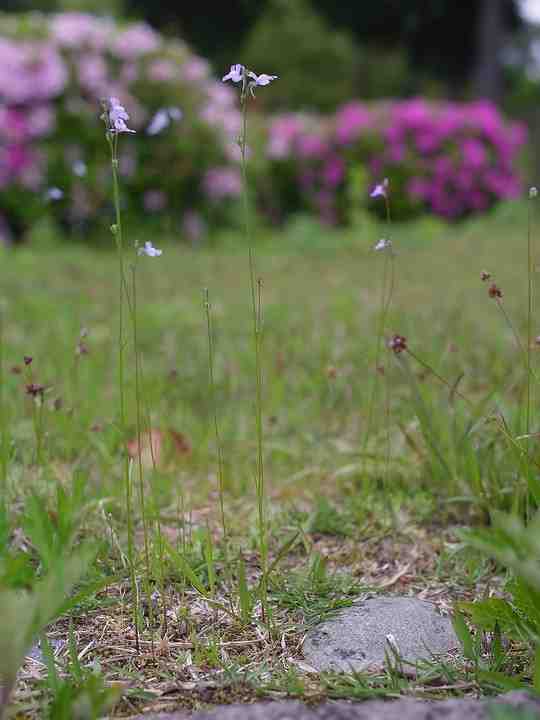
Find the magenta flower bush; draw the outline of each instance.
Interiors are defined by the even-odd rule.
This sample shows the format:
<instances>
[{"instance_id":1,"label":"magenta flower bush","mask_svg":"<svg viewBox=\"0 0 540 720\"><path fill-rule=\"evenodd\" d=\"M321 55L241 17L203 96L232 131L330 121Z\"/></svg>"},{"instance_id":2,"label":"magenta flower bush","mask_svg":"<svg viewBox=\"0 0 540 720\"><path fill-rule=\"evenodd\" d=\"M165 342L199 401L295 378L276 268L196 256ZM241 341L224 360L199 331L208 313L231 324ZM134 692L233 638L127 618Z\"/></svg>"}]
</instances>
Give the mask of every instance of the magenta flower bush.
<instances>
[{"instance_id":1,"label":"magenta flower bush","mask_svg":"<svg viewBox=\"0 0 540 720\"><path fill-rule=\"evenodd\" d=\"M334 222L346 220L347 203L356 201L350 187L351 172L363 168L365 173L365 199L384 178L391 178L391 206L395 216L408 217L426 211L451 219L486 210L501 200L515 198L523 191L517 165L519 153L526 140L526 129L520 124L506 122L494 106L486 102L463 104L430 102L420 99L408 101L365 105L359 102L352 102L338 110L333 118L318 119L297 115L280 116L271 121L268 132L267 153L271 173L282 197L280 209L287 209L292 197L299 208L315 207L324 221ZM380 212L385 209L380 203L371 202L369 206ZM358 203L365 202L358 196Z\"/></svg>"},{"instance_id":2,"label":"magenta flower bush","mask_svg":"<svg viewBox=\"0 0 540 720\"><path fill-rule=\"evenodd\" d=\"M346 173L346 158L335 141L332 124L329 120L307 115L289 114L275 117L269 124L266 151L267 155L270 192L265 194L270 198L271 215L277 219L282 219L288 214L297 210L315 211L327 224L336 224L342 217L344 212Z\"/></svg>"},{"instance_id":3,"label":"magenta flower bush","mask_svg":"<svg viewBox=\"0 0 540 720\"><path fill-rule=\"evenodd\" d=\"M22 232L45 213L50 213L66 228L90 229L97 220L101 226L108 216L110 201L109 159L104 148L101 100L115 98L116 107L110 109L110 122L120 130L125 124L129 113L129 129L135 131L122 141L119 165L128 211L143 218L163 215L176 220L173 226L193 240L207 227L209 217L214 222L225 221L241 188L236 142L241 122L235 91L212 77L208 63L191 52L182 42L166 40L145 24L117 25L111 21L88 14L70 12L49 16L2 16L0 43L0 232Z\"/></svg>"}]
</instances>

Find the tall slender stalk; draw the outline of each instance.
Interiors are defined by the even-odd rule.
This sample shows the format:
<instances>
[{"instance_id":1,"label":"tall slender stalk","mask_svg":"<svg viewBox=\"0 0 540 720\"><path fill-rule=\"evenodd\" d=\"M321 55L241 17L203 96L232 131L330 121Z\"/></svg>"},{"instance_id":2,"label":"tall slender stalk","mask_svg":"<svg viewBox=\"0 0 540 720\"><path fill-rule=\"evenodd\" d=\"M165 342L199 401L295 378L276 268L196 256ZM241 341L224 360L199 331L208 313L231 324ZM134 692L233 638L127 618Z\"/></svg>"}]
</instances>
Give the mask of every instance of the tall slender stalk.
<instances>
[{"instance_id":1,"label":"tall slender stalk","mask_svg":"<svg viewBox=\"0 0 540 720\"><path fill-rule=\"evenodd\" d=\"M7 511L8 469L7 425L7 421L4 370L4 316L3 309L0 307L0 510Z\"/></svg>"},{"instance_id":2,"label":"tall slender stalk","mask_svg":"<svg viewBox=\"0 0 540 720\"><path fill-rule=\"evenodd\" d=\"M367 416L366 426L361 454L364 458L372 428L374 410L377 388L384 334L395 286L395 272L394 253L391 244L384 251L384 257L379 312L377 327L376 346L375 358ZM387 230L389 235L392 222L388 196L385 192L384 196ZM389 406L387 405L385 413L386 423L387 450L386 454L387 462L385 474L388 470L389 458Z\"/></svg>"},{"instance_id":3,"label":"tall slender stalk","mask_svg":"<svg viewBox=\"0 0 540 720\"><path fill-rule=\"evenodd\" d=\"M156 526L158 549L158 556L160 568L159 581L162 609L162 636L166 635L168 627L166 598L165 595L165 568L163 536L159 508L154 495L154 502ZM148 400L143 392L143 397L145 417L146 424L149 441L149 445L153 472L156 473L157 469L157 464L153 444L152 426ZM141 378L144 378L143 360L140 356Z\"/></svg>"},{"instance_id":4,"label":"tall slender stalk","mask_svg":"<svg viewBox=\"0 0 540 720\"><path fill-rule=\"evenodd\" d=\"M259 546L261 565L261 598L263 621L268 621L267 592L268 552L264 466L263 442L262 405L262 379L261 356L262 328L261 317L261 280L256 278L254 255L252 245L250 208L249 203L247 169L247 115L248 89L244 86L241 97L242 109L242 132L240 140L241 160L243 187L243 197L245 233L248 244L249 269L255 364L256 395L255 402L256 435L257 439L256 485Z\"/></svg>"},{"instance_id":5,"label":"tall slender stalk","mask_svg":"<svg viewBox=\"0 0 540 720\"><path fill-rule=\"evenodd\" d=\"M495 300L500 311L514 338L517 347L523 357L528 378L527 383L527 409L530 413L529 401L531 378L538 380L535 372L532 366L530 358L530 348L525 348L518 332L510 316L506 310L500 298L495 296Z\"/></svg>"},{"instance_id":6,"label":"tall slender stalk","mask_svg":"<svg viewBox=\"0 0 540 720\"><path fill-rule=\"evenodd\" d=\"M530 191L527 206L527 266L528 288L527 323L527 396L526 423L526 433L530 435L531 427L532 385L531 376L531 356L532 348L533 296L533 289L534 274L532 244L532 202L535 195Z\"/></svg>"},{"instance_id":7,"label":"tall slender stalk","mask_svg":"<svg viewBox=\"0 0 540 720\"><path fill-rule=\"evenodd\" d=\"M473 403L456 388L456 383L452 383L447 380L440 374L428 363L407 347L405 352L426 370L451 391L452 396L456 396L463 400L468 407L472 410L474 409Z\"/></svg>"},{"instance_id":8,"label":"tall slender stalk","mask_svg":"<svg viewBox=\"0 0 540 720\"><path fill-rule=\"evenodd\" d=\"M151 573L147 516L144 483L144 474L142 458L142 429L143 421L141 407L141 379L140 358L138 338L137 305L136 256L131 268L131 300L130 311L132 326L135 364L135 389L136 411L137 458L139 502L143 526L144 553L146 573L144 586L146 592L148 609L150 620L150 627L153 628L153 606L150 589L150 581ZM152 651L153 649L153 635L152 637Z\"/></svg>"},{"instance_id":9,"label":"tall slender stalk","mask_svg":"<svg viewBox=\"0 0 540 720\"><path fill-rule=\"evenodd\" d=\"M204 289L204 305L207 323L208 347L209 378L210 392L212 406L214 430L217 454L218 486L221 522L224 542L226 547L228 540L228 534L225 514L224 499L224 471L223 452L219 428L215 387L214 364L214 346L211 315L211 307L208 288Z\"/></svg>"},{"instance_id":10,"label":"tall slender stalk","mask_svg":"<svg viewBox=\"0 0 540 720\"><path fill-rule=\"evenodd\" d=\"M129 295L126 280L122 222L118 173L118 133L107 132L106 136L111 150L111 162L113 185L113 195L115 211L115 224L110 228L116 243L119 274L119 296L118 355L119 417L120 432L123 446L123 470L126 510L128 557L131 590L134 603L133 608L135 635L137 651L140 652L139 637L139 618L138 595L135 572L131 482L129 462L129 455L127 451L126 410L125 365L125 355L124 301L129 302Z\"/></svg>"}]
</instances>

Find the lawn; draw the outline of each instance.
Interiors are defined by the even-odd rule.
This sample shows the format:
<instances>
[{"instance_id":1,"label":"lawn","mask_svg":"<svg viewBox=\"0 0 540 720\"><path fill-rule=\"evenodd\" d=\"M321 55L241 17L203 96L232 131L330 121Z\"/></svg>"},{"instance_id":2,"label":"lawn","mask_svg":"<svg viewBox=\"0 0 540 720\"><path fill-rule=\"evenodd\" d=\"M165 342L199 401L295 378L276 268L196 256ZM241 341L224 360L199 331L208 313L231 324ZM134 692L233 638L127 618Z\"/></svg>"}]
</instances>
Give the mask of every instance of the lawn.
<instances>
[{"instance_id":1,"label":"lawn","mask_svg":"<svg viewBox=\"0 0 540 720\"><path fill-rule=\"evenodd\" d=\"M255 250L256 275L262 286L262 437L269 544L268 605L262 599L255 475L257 463L256 378L247 249L233 233L216 238L213 247L189 248L154 239L164 256L140 259L137 271L138 348L141 367L138 405L132 342L126 343L126 446L131 455L132 513L126 513L118 389L118 267L114 251L51 242L2 251L2 463L7 481L0 551L0 579L5 587L27 588L89 542L93 553L72 581L80 594L48 632L51 653L46 664L26 659L11 702L16 717L44 717L45 709L80 700L83 693L105 708L111 687L120 694L111 715L121 717L150 707L164 710L281 694L313 698L408 694L432 697L505 688L467 661L452 667L429 667L413 682L389 672L369 677L316 676L302 665L301 641L306 628L357 596L370 592L421 594L449 611L456 602L502 592L505 570L463 544L459 528L489 526L494 510L527 513L535 487L534 470L524 471L515 453L516 437L526 432L527 346L527 205L505 204L484 218L453 225L427 219L389 229L363 217L349 230L331 230L302 217L282 231L260 231ZM395 284L376 373L375 366L385 257L371 248L390 232L394 250ZM518 642L496 669L527 682L527 648ZM134 568L141 601L133 601L127 534L129 523L135 536ZM214 386L209 383L209 339L203 289L209 290ZM406 337L410 352L395 354L385 346L394 332ZM136 423L138 410L143 423L139 469ZM533 384L530 429L538 426ZM228 541L223 542L220 476ZM500 300L487 294L491 281L503 291ZM534 343L529 356L533 378L538 359ZM0 628L0 648L9 646L7 628ZM31 383L46 386L34 396L26 390ZM492 273L489 282L480 281L481 271ZM216 450L216 419L222 453ZM146 510L140 511L141 486Z\"/></svg>"}]
</instances>

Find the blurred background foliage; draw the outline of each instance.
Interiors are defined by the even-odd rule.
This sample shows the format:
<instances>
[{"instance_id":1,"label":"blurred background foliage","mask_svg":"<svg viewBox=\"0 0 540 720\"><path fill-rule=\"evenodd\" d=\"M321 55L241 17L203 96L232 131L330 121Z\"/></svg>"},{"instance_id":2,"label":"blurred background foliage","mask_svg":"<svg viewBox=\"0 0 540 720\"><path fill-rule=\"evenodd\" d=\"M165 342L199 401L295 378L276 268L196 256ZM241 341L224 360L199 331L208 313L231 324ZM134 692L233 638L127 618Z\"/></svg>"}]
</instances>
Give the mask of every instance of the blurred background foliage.
<instances>
[{"instance_id":1,"label":"blurred background foliage","mask_svg":"<svg viewBox=\"0 0 540 720\"><path fill-rule=\"evenodd\" d=\"M260 66L260 71L276 72L286 79L271 96L271 103L296 110L306 105L323 110L354 97L405 97L414 94L460 97L469 94L498 100L522 79L518 72L505 73L501 50L511 37L515 40L526 31L517 0L471 0L465 4L450 0L382 0L377 3L337 3L333 0L234 0L195 13L191 4L169 0L153 3L140 0L4 0L3 9L9 11L40 10L77 10L145 20L163 33L179 36L191 44L195 51L209 59L218 72L236 60ZM517 95L523 99L523 88Z\"/></svg>"},{"instance_id":2,"label":"blurred background foliage","mask_svg":"<svg viewBox=\"0 0 540 720\"><path fill-rule=\"evenodd\" d=\"M146 216L176 218L169 231L188 228L188 235L200 236L202 228L225 224L240 187L236 140L238 125L236 92L219 81L232 63L241 62L258 71L280 76L269 92L257 92L252 130L254 151L249 165L258 189L254 199L269 219L280 220L295 211L317 212L329 222L347 222L352 197L367 196L369 185L387 174L394 180L394 206L400 216L411 217L429 210L453 219L486 210L498 201L521 194L520 174L533 183L540 164L538 135L540 83L540 26L527 22L522 0L472 0L466 4L447 0L381 0L377 3L337 3L331 0L236 0L195 11L190 4L164 0L157 4L131 0L4 0L2 7L13 18L24 11L83 12L110 19L113 35L102 53L79 44L61 51L70 75L60 93L52 93L46 110L55 114L49 130L32 135L32 98L21 104L5 98L7 118L4 129L16 167L41 159L43 180L62 189L64 195L47 213L67 228L84 227L108 207L103 154L99 150L101 128L95 128L94 106L112 88L130 108L139 134L125 148L134 155L125 162L139 169L124 174L130 209L143 208ZM34 220L28 209L34 206L36 218L43 213L43 200L21 171L0 198L2 211L15 237L22 237ZM144 21L155 29L152 51L117 53L115 36L130 31L143 41L150 30L128 24ZM167 129L148 145L152 119L164 111L184 112L182 123L166 123ZM533 152L521 151L527 132L498 115L496 109L527 124ZM83 222L73 220L73 206L84 207ZM174 70L164 77L164 68L173 61ZM21 203L21 189L29 195L29 203ZM84 178L72 169L84 166ZM48 23L36 20L46 34ZM89 74L93 77L91 92L87 88Z\"/></svg>"},{"instance_id":3,"label":"blurred background foliage","mask_svg":"<svg viewBox=\"0 0 540 720\"><path fill-rule=\"evenodd\" d=\"M366 100L378 98L404 98L419 95L430 98L461 99L487 98L500 104L506 111L535 125L538 119L536 109L540 95L539 28L526 22L522 10L524 0L471 0L464 4L451 0L381 0L377 3L347 3L324 0L233 0L194 12L193 5L170 0L150 4L144 0L3 0L2 10L16 12L34 10L91 12L131 20L144 20L166 35L183 38L195 52L209 60L218 76L234 61L251 64L259 70L279 74L281 83L263 98L268 109L301 110L305 108L326 111L355 97Z\"/></svg>"}]
</instances>

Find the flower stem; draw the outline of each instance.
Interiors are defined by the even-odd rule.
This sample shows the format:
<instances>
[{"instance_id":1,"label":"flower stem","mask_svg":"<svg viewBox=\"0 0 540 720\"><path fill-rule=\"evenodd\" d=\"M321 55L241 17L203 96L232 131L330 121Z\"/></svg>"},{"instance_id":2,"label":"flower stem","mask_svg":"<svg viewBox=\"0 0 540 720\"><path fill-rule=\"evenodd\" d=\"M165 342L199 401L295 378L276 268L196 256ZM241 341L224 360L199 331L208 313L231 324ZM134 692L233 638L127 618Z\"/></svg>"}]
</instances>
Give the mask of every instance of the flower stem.
<instances>
[{"instance_id":1,"label":"flower stem","mask_svg":"<svg viewBox=\"0 0 540 720\"><path fill-rule=\"evenodd\" d=\"M452 384L441 375L430 365L407 347L406 352L419 364L449 389L453 394L461 398L470 408L474 407L471 401L456 388L456 384Z\"/></svg>"},{"instance_id":2,"label":"flower stem","mask_svg":"<svg viewBox=\"0 0 540 720\"><path fill-rule=\"evenodd\" d=\"M368 443L372 428L375 401L376 397L384 333L395 286L395 275L394 254L391 247L383 253L385 254L382 278L379 315L377 326L376 348L373 378L368 406L366 429L361 454L365 457ZM389 406L387 405L385 413L386 420L387 450L386 457L388 458L387 467L389 463ZM385 195L386 224L389 231L391 227L391 219L389 199Z\"/></svg>"},{"instance_id":3,"label":"flower stem","mask_svg":"<svg viewBox=\"0 0 540 720\"><path fill-rule=\"evenodd\" d=\"M146 569L145 588L151 629L153 626L153 606L150 588L151 571L148 532L148 520L146 510L143 463L142 462L142 426L141 397L141 382L140 359L138 338L137 305L136 261L131 265L132 283L132 293L131 314L135 364L135 388L136 410L137 458L139 498L143 527L144 549L145 565ZM153 633L152 635L152 653L153 651ZM148 437L151 438L151 430Z\"/></svg>"},{"instance_id":4,"label":"flower stem","mask_svg":"<svg viewBox=\"0 0 540 720\"><path fill-rule=\"evenodd\" d=\"M113 185L113 195L115 210L115 224L111 229L116 243L119 272L119 314L118 337L118 374L119 396L119 423L124 455L123 470L126 506L127 528L128 562L132 595L134 602L134 627L137 652L140 652L139 637L139 620L138 593L135 573L131 483L129 455L127 451L125 380L125 364L124 351L125 347L124 308L124 297L129 302L129 296L126 283L121 211L118 172L118 135L108 132L107 137L111 151L111 162Z\"/></svg>"},{"instance_id":5,"label":"flower stem","mask_svg":"<svg viewBox=\"0 0 540 720\"><path fill-rule=\"evenodd\" d=\"M204 305L206 314L208 341L208 352L209 374L210 393L213 413L214 429L217 455L218 475L218 488L221 520L225 553L225 563L228 568L228 560L227 556L228 552L228 533L225 514L224 499L225 490L224 483L224 471L223 452L219 428L215 387L214 364L214 346L211 315L211 307L208 288L204 289Z\"/></svg>"},{"instance_id":6,"label":"flower stem","mask_svg":"<svg viewBox=\"0 0 540 720\"><path fill-rule=\"evenodd\" d=\"M523 346L523 343L514 325L501 300L497 297L495 299L498 307L515 340L516 344L524 359L528 377L531 377L538 380L531 364L530 357L530 351ZM530 380L528 380L528 387L529 389ZM530 392L528 388L527 392Z\"/></svg>"},{"instance_id":7,"label":"flower stem","mask_svg":"<svg viewBox=\"0 0 540 720\"><path fill-rule=\"evenodd\" d=\"M0 431L1 435L0 446L0 498L1 510L7 511L8 470L7 414L6 409L5 384L4 371L4 314L2 309L0 309Z\"/></svg>"},{"instance_id":8,"label":"flower stem","mask_svg":"<svg viewBox=\"0 0 540 720\"><path fill-rule=\"evenodd\" d=\"M263 443L262 406L262 372L261 365L262 317L261 294L262 283L260 279L256 279L255 265L251 234L251 222L248 191L247 166L247 90L242 92L242 131L240 142L243 189L243 197L245 232L249 248L249 268L255 363L256 397L256 432L257 440L256 487L258 518L259 548L262 574L260 586L263 621L269 623L267 599L268 546L265 493Z\"/></svg>"},{"instance_id":9,"label":"flower stem","mask_svg":"<svg viewBox=\"0 0 540 720\"><path fill-rule=\"evenodd\" d=\"M532 214L531 212L532 200L529 196L528 203L527 244L527 265L528 287L527 333L527 353L526 357L527 371L527 397L526 420L526 433L530 435L531 423L532 389L531 374L532 331L533 301L533 286L534 274L532 250Z\"/></svg>"}]
</instances>

